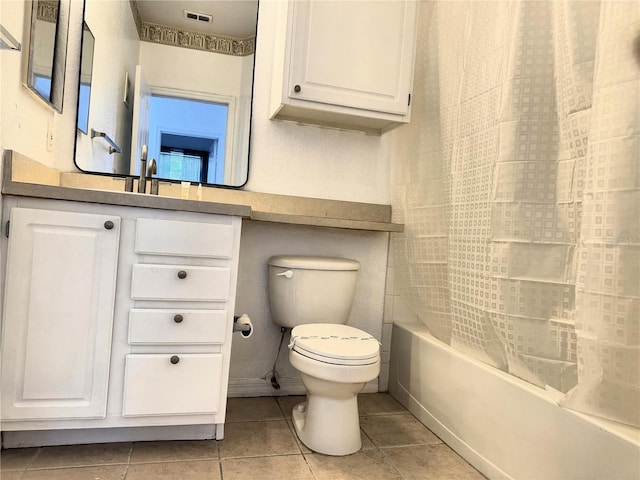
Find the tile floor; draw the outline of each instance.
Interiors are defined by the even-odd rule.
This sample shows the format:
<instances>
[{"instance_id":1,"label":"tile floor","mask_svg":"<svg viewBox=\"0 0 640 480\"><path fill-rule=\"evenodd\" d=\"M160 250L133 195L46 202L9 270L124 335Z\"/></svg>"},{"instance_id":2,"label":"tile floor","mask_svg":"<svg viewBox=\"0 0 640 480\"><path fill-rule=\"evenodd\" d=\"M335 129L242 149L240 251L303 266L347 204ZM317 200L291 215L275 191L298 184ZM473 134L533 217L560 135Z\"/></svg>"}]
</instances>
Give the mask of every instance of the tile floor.
<instances>
[{"instance_id":1,"label":"tile floor","mask_svg":"<svg viewBox=\"0 0 640 480\"><path fill-rule=\"evenodd\" d=\"M224 441L205 441L144 442L66 446L2 450L0 466L0 480L264 480L356 480L391 480L395 479L414 480L484 480L483 476L419 422L388 394L360 394L359 403L363 448L359 453L342 457L333 457L314 453L297 441L290 419L293 406L305 398L296 396L229 399Z\"/></svg>"}]
</instances>

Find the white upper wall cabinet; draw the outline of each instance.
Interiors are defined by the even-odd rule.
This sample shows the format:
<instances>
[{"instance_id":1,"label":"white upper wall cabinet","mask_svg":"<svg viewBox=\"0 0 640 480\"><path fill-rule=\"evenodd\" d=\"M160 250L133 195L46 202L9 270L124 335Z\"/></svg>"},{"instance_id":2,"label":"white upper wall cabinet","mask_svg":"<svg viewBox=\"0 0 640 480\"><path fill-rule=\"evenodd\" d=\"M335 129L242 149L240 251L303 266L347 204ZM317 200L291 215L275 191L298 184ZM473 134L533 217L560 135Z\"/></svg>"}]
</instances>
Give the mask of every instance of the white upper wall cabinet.
<instances>
[{"instance_id":1,"label":"white upper wall cabinet","mask_svg":"<svg viewBox=\"0 0 640 480\"><path fill-rule=\"evenodd\" d=\"M277 3L277 29L274 48L275 59L272 82L271 118L363 131L372 134L378 134L401 123L408 123L410 116L410 98L413 76L417 2L413 1L293 1Z\"/></svg>"}]
</instances>

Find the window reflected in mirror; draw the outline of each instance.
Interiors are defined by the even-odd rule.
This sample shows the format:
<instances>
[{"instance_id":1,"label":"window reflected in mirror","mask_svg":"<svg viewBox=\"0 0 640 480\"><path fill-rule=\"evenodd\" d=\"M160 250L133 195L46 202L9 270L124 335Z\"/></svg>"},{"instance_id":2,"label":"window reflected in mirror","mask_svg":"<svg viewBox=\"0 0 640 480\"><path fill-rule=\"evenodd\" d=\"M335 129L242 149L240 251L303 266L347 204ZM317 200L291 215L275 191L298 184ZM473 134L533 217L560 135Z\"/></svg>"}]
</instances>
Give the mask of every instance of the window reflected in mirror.
<instances>
[{"instance_id":1,"label":"window reflected in mirror","mask_svg":"<svg viewBox=\"0 0 640 480\"><path fill-rule=\"evenodd\" d=\"M157 177L203 183L223 183L225 172L225 158L228 106L223 104L191 99L152 95L150 100L149 119L149 156L157 160Z\"/></svg>"}]
</instances>

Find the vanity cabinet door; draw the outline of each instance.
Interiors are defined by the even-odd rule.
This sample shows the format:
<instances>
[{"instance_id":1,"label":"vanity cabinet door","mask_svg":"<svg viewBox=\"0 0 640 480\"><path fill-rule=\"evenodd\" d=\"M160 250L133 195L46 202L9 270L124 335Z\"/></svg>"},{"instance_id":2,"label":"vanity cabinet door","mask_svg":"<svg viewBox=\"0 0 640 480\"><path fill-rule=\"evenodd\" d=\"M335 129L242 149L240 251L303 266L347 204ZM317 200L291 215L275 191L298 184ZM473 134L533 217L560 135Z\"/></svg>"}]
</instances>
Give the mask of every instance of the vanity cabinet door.
<instances>
[{"instance_id":1,"label":"vanity cabinet door","mask_svg":"<svg viewBox=\"0 0 640 480\"><path fill-rule=\"evenodd\" d=\"M3 420L101 418L105 417L109 369L120 224L118 216L18 208L11 210L5 295L2 355L2 378L1 411Z\"/></svg>"},{"instance_id":2,"label":"vanity cabinet door","mask_svg":"<svg viewBox=\"0 0 640 480\"><path fill-rule=\"evenodd\" d=\"M286 49L282 90L282 105L274 117L306 117L310 123L331 124L342 126L382 131L392 125L409 121L415 42L417 1L353 1L339 2L294 0L288 3Z\"/></svg>"}]
</instances>

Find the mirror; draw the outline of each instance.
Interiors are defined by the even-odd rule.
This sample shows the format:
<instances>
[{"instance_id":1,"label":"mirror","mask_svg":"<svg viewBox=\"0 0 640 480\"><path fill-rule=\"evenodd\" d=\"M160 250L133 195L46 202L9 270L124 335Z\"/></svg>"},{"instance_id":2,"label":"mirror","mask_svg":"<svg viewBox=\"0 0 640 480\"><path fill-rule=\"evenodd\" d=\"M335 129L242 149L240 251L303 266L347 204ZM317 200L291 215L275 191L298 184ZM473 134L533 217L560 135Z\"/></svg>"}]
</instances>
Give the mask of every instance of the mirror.
<instances>
[{"instance_id":1,"label":"mirror","mask_svg":"<svg viewBox=\"0 0 640 480\"><path fill-rule=\"evenodd\" d=\"M142 147L147 145L148 159L155 158L158 168L154 178L169 181L181 181L233 187L244 186L248 177L249 142L258 0L136 0L124 2L106 2L98 0L86 0L84 16L88 31L93 33L93 63L88 110L79 104L75 159L76 166L83 172L123 176L138 176ZM83 58L85 54L85 38L92 38L83 34ZM80 96L84 88L80 81Z\"/></svg>"},{"instance_id":2,"label":"mirror","mask_svg":"<svg viewBox=\"0 0 640 480\"><path fill-rule=\"evenodd\" d=\"M94 49L95 39L88 26L85 21L83 26L81 56L80 67L79 93L78 98L78 111L77 128L84 134L88 133L89 108L91 93L91 84Z\"/></svg>"},{"instance_id":3,"label":"mirror","mask_svg":"<svg viewBox=\"0 0 640 480\"><path fill-rule=\"evenodd\" d=\"M70 2L57 0L33 0L31 7L31 18L29 44L29 55L27 65L26 80L27 86L41 98L59 112L62 112L62 107L65 72Z\"/></svg>"}]
</instances>

